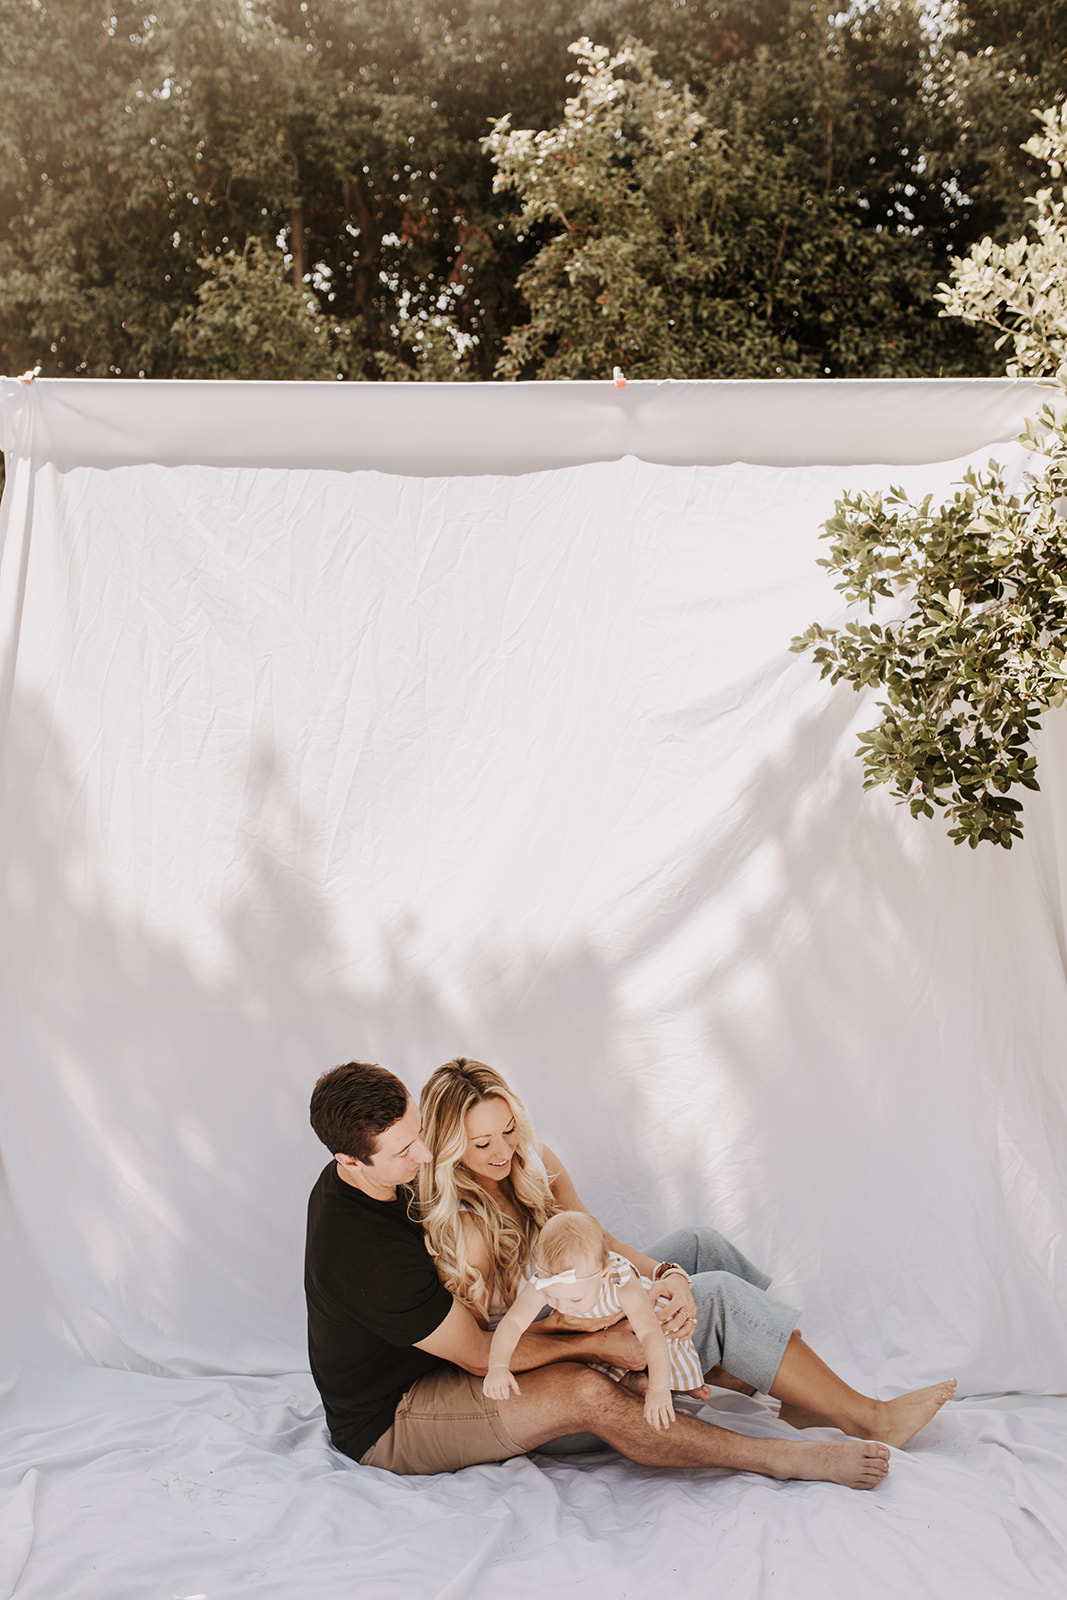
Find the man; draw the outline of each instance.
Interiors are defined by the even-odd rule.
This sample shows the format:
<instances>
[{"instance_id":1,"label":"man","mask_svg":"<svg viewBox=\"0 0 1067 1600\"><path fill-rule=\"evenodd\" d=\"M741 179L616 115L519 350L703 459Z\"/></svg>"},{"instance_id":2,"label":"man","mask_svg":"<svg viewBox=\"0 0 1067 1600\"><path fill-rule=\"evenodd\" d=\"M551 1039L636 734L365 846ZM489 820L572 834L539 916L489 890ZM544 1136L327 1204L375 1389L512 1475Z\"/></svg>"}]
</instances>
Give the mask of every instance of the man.
<instances>
[{"instance_id":1,"label":"man","mask_svg":"<svg viewBox=\"0 0 1067 1600\"><path fill-rule=\"evenodd\" d=\"M594 1333L525 1333L516 1348L511 1367L524 1375L521 1394L499 1403L482 1395L491 1335L441 1286L417 1222L409 1215L410 1183L430 1153L422 1142L419 1111L398 1079L377 1065L351 1062L322 1075L311 1097L311 1126L335 1157L319 1177L310 1197L305 1270L311 1367L335 1447L359 1462L402 1473L433 1473L524 1454L568 1434L586 1430L634 1462L675 1467L728 1467L783 1478L819 1479L870 1489L886 1475L889 1451L884 1444L862 1440L834 1443L747 1438L680 1413L668 1431L654 1431L644 1420L642 1399L587 1364L595 1360L635 1370L645 1366L640 1347L626 1325Z\"/></svg>"}]
</instances>

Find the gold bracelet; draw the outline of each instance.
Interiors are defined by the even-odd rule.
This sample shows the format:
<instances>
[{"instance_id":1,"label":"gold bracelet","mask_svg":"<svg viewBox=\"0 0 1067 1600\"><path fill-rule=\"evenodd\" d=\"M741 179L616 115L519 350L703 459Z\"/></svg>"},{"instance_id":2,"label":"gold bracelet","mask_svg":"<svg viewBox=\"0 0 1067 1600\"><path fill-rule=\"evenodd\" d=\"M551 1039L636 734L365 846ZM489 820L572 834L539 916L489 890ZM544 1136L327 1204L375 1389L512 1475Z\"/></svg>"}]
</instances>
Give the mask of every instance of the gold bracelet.
<instances>
[{"instance_id":1,"label":"gold bracelet","mask_svg":"<svg viewBox=\"0 0 1067 1600\"><path fill-rule=\"evenodd\" d=\"M691 1286L691 1279L688 1273L680 1263L672 1262L661 1262L655 1268L652 1277L652 1282L658 1282L668 1274L674 1272L682 1275L687 1284Z\"/></svg>"}]
</instances>

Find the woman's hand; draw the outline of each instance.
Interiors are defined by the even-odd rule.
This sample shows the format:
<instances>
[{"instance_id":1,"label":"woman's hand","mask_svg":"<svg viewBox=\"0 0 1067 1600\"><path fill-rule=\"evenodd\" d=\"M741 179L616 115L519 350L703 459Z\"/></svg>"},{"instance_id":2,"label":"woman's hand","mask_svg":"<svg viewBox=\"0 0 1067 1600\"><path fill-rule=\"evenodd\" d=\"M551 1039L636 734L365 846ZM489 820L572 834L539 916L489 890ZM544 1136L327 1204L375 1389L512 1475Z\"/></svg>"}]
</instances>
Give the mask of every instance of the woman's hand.
<instances>
[{"instance_id":1,"label":"woman's hand","mask_svg":"<svg viewBox=\"0 0 1067 1600\"><path fill-rule=\"evenodd\" d=\"M674 1419L674 1411L670 1389L649 1387L645 1394L644 1407L644 1419L656 1431L668 1429Z\"/></svg>"},{"instance_id":2,"label":"woman's hand","mask_svg":"<svg viewBox=\"0 0 1067 1600\"><path fill-rule=\"evenodd\" d=\"M502 1400L508 1399L512 1393L520 1394L521 1390L516 1378L508 1367L491 1365L483 1382L483 1393L486 1397Z\"/></svg>"},{"instance_id":3,"label":"woman's hand","mask_svg":"<svg viewBox=\"0 0 1067 1600\"><path fill-rule=\"evenodd\" d=\"M666 1336L675 1339L692 1336L696 1327L696 1305L690 1284L683 1273L675 1271L666 1274L654 1283L652 1292L655 1297L655 1313Z\"/></svg>"}]
</instances>

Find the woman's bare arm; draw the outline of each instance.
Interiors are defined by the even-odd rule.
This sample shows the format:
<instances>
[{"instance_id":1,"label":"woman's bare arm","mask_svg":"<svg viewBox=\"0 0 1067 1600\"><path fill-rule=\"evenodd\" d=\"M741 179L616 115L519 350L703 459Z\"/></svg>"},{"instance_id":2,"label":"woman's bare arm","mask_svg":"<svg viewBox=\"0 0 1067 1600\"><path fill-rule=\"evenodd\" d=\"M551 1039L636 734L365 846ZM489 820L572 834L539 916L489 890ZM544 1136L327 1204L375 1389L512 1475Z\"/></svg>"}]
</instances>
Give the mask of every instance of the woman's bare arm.
<instances>
[{"instance_id":1,"label":"woman's bare arm","mask_svg":"<svg viewBox=\"0 0 1067 1600\"><path fill-rule=\"evenodd\" d=\"M580 1198L569 1174L561 1161L547 1146L541 1146L541 1153L548 1175L549 1185L554 1198L562 1209L591 1214ZM609 1248L629 1260L642 1276L651 1277L658 1262L634 1248L618 1241L604 1229Z\"/></svg>"},{"instance_id":2,"label":"woman's bare arm","mask_svg":"<svg viewBox=\"0 0 1067 1600\"><path fill-rule=\"evenodd\" d=\"M671 1321L672 1325L668 1332L678 1336L691 1332L696 1314L695 1301L686 1278L679 1274L670 1274L657 1282L657 1289L666 1301L655 1313L661 1323ZM541 1145L541 1152L553 1196L563 1209L590 1213L580 1198L567 1170L557 1156L545 1145ZM637 1249L618 1240L604 1229L609 1249L626 1258L643 1277L653 1278L658 1263ZM571 1325L567 1319L555 1315L550 1325L564 1329Z\"/></svg>"}]
</instances>

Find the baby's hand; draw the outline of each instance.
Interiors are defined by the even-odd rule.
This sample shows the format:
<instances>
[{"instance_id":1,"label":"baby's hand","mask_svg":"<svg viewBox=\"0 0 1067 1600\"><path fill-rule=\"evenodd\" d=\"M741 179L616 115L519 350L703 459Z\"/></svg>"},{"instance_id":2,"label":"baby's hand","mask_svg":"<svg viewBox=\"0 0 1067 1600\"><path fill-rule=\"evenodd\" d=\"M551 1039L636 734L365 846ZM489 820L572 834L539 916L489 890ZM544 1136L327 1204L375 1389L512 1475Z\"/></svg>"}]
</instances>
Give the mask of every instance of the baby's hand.
<instances>
[{"instance_id":1,"label":"baby's hand","mask_svg":"<svg viewBox=\"0 0 1067 1600\"><path fill-rule=\"evenodd\" d=\"M651 1427L657 1430L669 1428L675 1416L670 1390L666 1388L650 1388L645 1393L644 1418Z\"/></svg>"},{"instance_id":2,"label":"baby's hand","mask_svg":"<svg viewBox=\"0 0 1067 1600\"><path fill-rule=\"evenodd\" d=\"M513 1373L505 1366L491 1366L483 1382L483 1394L487 1397L505 1401L512 1393L521 1394L520 1387Z\"/></svg>"}]
</instances>

